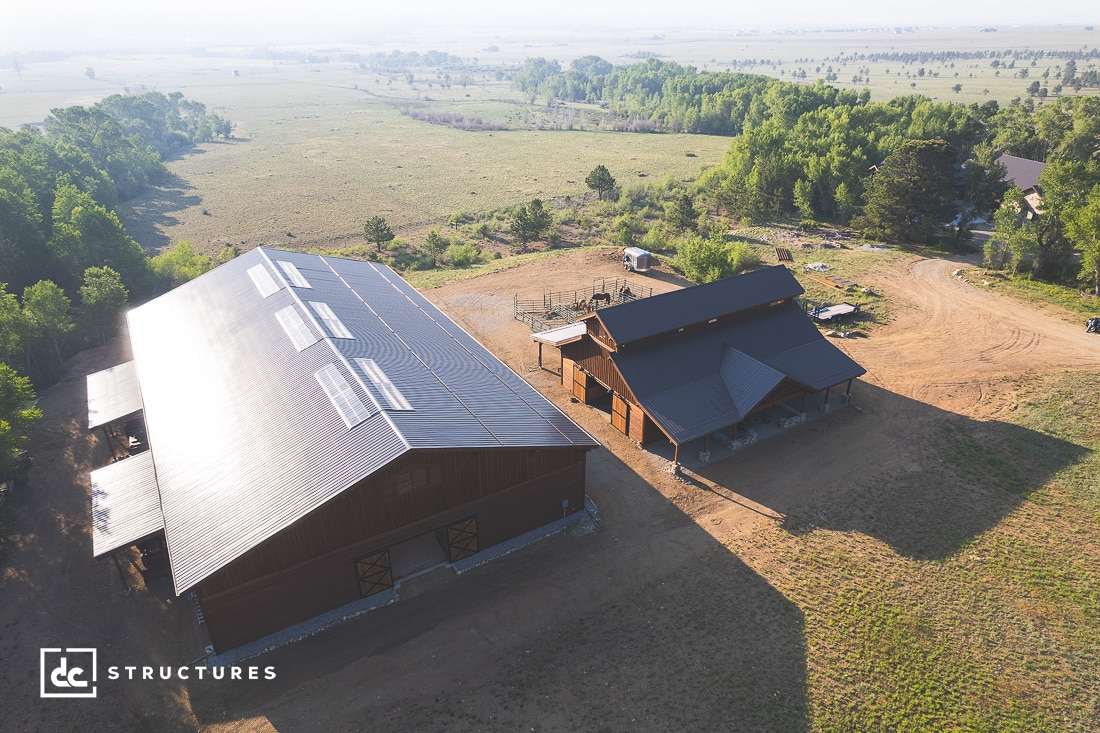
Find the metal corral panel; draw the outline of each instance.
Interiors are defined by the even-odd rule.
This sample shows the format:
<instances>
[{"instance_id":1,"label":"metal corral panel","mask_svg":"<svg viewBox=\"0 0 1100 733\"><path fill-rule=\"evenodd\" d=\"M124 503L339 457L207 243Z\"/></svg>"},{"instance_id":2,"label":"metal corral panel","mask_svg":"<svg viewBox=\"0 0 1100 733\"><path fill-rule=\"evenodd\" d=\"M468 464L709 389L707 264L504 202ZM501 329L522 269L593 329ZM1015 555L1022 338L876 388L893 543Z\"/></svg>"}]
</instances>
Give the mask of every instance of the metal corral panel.
<instances>
[{"instance_id":1,"label":"metal corral panel","mask_svg":"<svg viewBox=\"0 0 1100 733\"><path fill-rule=\"evenodd\" d=\"M166 536L177 592L185 590L413 448L544 447L596 447L596 442L384 265L259 248L129 313L131 340L145 402L145 416L161 492ZM274 314L290 308L318 340L299 350ZM335 382L356 407L351 418L343 418L321 384ZM256 266L263 267L279 288L259 287ZM373 375L355 359L373 361ZM410 410L389 398L398 392Z\"/></svg>"},{"instance_id":2,"label":"metal corral panel","mask_svg":"<svg viewBox=\"0 0 1100 733\"><path fill-rule=\"evenodd\" d=\"M88 427L93 429L135 414L142 410L142 397L134 361L129 361L87 376Z\"/></svg>"},{"instance_id":3,"label":"metal corral panel","mask_svg":"<svg viewBox=\"0 0 1100 733\"><path fill-rule=\"evenodd\" d=\"M147 451L91 472L90 476L92 505L93 555L97 557L134 542L164 528L156 477L151 453Z\"/></svg>"},{"instance_id":4,"label":"metal corral panel","mask_svg":"<svg viewBox=\"0 0 1100 733\"><path fill-rule=\"evenodd\" d=\"M601 309L596 314L615 343L622 347L633 341L668 332L693 324L705 323L709 320L803 294L804 290L784 265L777 265L741 275L666 293Z\"/></svg>"}]
</instances>

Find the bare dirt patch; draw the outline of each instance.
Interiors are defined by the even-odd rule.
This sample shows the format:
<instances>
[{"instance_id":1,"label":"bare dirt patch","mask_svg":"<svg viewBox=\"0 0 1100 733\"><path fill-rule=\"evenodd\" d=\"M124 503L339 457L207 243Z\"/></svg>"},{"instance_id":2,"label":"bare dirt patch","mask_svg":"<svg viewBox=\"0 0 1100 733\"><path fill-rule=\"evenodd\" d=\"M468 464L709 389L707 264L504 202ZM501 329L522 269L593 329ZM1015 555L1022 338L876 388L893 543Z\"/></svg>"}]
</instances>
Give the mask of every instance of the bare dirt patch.
<instances>
[{"instance_id":1,"label":"bare dirt patch","mask_svg":"<svg viewBox=\"0 0 1100 733\"><path fill-rule=\"evenodd\" d=\"M126 572L138 589L126 596L114 567L91 559L87 470L103 463L105 448L83 429L83 374L117 362L117 347L88 351L70 365L68 380L42 395L46 419L32 440L36 461L29 490L4 510L0 620L5 708L2 730L206 730L217 731L412 730L800 730L858 688L847 682L836 651L848 641L824 647L835 589L884 568L897 585L921 583L911 570L925 560L942 562L1018 509L1024 495L1047 480L1057 464L1011 479L1025 484L1006 491L983 487L949 455L1013 438L1014 427L997 419L1014 407L1016 393L1044 373L1100 367L1100 340L1057 318L955 279L957 261L911 258L869 269L860 280L893 301L891 322L862 338L836 342L869 370L854 390L854 405L707 468L688 483L670 477L663 463L612 429L606 413L570 402L556 375L537 367L537 349L524 325L511 318L512 297L591 285L595 278L622 276L617 251L588 249L435 288L425 295L604 443L590 455L588 492L599 508L600 529L554 536L459 577L443 569L402 586L399 602L258 659L278 670L277 680L233 683L140 681L104 684L95 701L43 701L36 695L39 646L95 646L118 663L183 665L202 652L191 609L160 580L144 586L131 567ZM680 286L676 278L660 273L649 279L656 293ZM815 593L780 592L798 582Z\"/></svg>"}]
</instances>

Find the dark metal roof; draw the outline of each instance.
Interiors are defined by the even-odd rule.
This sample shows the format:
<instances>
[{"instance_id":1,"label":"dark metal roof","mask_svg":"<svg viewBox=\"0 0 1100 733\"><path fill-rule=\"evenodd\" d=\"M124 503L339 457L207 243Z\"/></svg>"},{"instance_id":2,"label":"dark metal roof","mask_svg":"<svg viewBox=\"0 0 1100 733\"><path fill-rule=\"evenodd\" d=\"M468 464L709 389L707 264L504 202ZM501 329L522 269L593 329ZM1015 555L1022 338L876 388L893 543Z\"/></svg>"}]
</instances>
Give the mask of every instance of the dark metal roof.
<instances>
[{"instance_id":1,"label":"dark metal roof","mask_svg":"<svg viewBox=\"0 0 1100 733\"><path fill-rule=\"evenodd\" d=\"M598 443L388 268L379 264L260 248L246 254L129 313L130 335L144 400L146 423L160 487L166 535L177 592L187 589L407 451L420 448L595 447ZM349 429L314 374L332 364L370 415ZM355 359L372 359L410 404L412 410L395 410ZM293 307L317 341L299 352L274 314ZM310 302L325 302L354 338L332 338ZM260 263L280 287L265 297L247 271ZM292 263L310 287L291 287L280 261Z\"/></svg>"},{"instance_id":2,"label":"dark metal roof","mask_svg":"<svg viewBox=\"0 0 1100 733\"><path fill-rule=\"evenodd\" d=\"M98 557L115 549L126 546L161 529L164 525L154 467L151 453L147 451L91 472L90 476L92 508L93 556Z\"/></svg>"},{"instance_id":3,"label":"dark metal roof","mask_svg":"<svg viewBox=\"0 0 1100 733\"><path fill-rule=\"evenodd\" d=\"M785 378L813 392L865 374L865 369L824 338L796 303L787 303L735 321L723 322L610 355L641 406L674 442L683 443L740 421Z\"/></svg>"},{"instance_id":4,"label":"dark metal roof","mask_svg":"<svg viewBox=\"0 0 1100 733\"><path fill-rule=\"evenodd\" d=\"M1010 182L1017 187L1025 191L1036 186L1040 175L1047 165L1043 162L1006 154L1001 156L995 161L1004 165L1007 172L1002 180Z\"/></svg>"},{"instance_id":5,"label":"dark metal roof","mask_svg":"<svg viewBox=\"0 0 1100 733\"><path fill-rule=\"evenodd\" d=\"M93 429L136 414L142 410L142 398L134 362L129 361L87 376L88 427Z\"/></svg>"},{"instance_id":6,"label":"dark metal roof","mask_svg":"<svg viewBox=\"0 0 1100 733\"><path fill-rule=\"evenodd\" d=\"M595 314L620 348L631 342L659 334L670 332L775 301L800 295L805 291L784 265L777 265L741 275L600 309Z\"/></svg>"}]
</instances>

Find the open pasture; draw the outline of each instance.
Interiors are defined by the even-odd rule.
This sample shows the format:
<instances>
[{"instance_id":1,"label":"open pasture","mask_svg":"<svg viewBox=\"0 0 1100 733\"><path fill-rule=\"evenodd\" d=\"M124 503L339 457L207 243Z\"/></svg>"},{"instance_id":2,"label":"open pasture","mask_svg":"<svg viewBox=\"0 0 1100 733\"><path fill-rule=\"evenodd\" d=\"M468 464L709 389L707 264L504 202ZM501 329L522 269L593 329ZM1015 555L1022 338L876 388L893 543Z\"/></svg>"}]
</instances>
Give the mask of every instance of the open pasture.
<instances>
[{"instance_id":1,"label":"open pasture","mask_svg":"<svg viewBox=\"0 0 1100 733\"><path fill-rule=\"evenodd\" d=\"M402 74L367 73L354 62L284 63L171 57L97 60L95 81L81 76L90 59L58 66L80 77L59 82L55 95L82 93L79 101L91 102L82 86L85 81L107 94L148 89L179 92L234 122L235 141L208 145L168 164L175 180L126 204L123 212L127 228L140 243L153 250L186 239L203 251L231 244L247 248L261 244L298 248L344 244L362 240L362 224L369 216L382 215L405 237L413 229L444 222L453 213L491 210L541 198L585 195L584 176L599 163L606 165L623 185L646 177L694 179L702 166L718 163L730 144L727 138L681 135L650 135L537 129L540 108L520 104L506 83L480 73L464 88L455 79L447 90L433 71L418 70L411 85ZM466 113L492 118L532 114L531 130L470 132L417 121L401 112L410 105L445 105L452 109L463 102L472 106ZM58 99L43 92L34 99Z\"/></svg>"},{"instance_id":2,"label":"open pasture","mask_svg":"<svg viewBox=\"0 0 1100 733\"><path fill-rule=\"evenodd\" d=\"M528 57L543 56L563 63L586 54L598 54L620 65L655 56L713 71L741 71L809 82L834 72L836 86L869 89L877 100L915 92L945 101L978 102L1026 97L1028 83L1060 70L1059 60L1049 59L1024 68L995 70L987 59L906 63L852 60L878 53L1040 49L1084 51L1093 48L1094 33L1080 28L1003 27L992 33L975 28L776 33L734 31L589 31L572 35L472 32L466 36L402 35L371 45L266 50L224 49L190 53L102 54L25 62L18 73L10 66L0 70L0 126L42 121L52 107L90 103L109 94L149 90L178 91L234 122L236 141L209 145L168 165L176 178L167 186L128 203L122 213L130 233L151 251L186 239L205 252L230 244L246 248L261 244L298 248L342 246L360 241L363 220L381 214L408 240L457 213L495 210L532 199L584 195L584 177L596 164L606 164L621 185L643 177L688 179L721 160L730 140L719 137L599 132L581 105L548 113L545 99L532 104L509 86L507 71ZM359 62L366 54L394 50L443 50L464 60L463 68L373 72ZM403 112L415 111L475 117L513 129L468 131L416 121ZM578 121L572 130L556 129L573 113ZM1081 60L1079 73L1097 62Z\"/></svg>"}]
</instances>

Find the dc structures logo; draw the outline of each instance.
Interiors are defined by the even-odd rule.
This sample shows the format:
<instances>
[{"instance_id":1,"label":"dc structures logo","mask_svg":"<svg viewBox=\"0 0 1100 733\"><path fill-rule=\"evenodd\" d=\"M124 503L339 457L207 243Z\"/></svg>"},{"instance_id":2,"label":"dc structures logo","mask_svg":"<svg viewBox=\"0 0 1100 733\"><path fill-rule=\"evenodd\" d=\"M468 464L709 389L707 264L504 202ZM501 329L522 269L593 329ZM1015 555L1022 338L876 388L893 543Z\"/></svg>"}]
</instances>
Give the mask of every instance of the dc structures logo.
<instances>
[{"instance_id":1,"label":"dc structures logo","mask_svg":"<svg viewBox=\"0 0 1100 733\"><path fill-rule=\"evenodd\" d=\"M96 656L97 652L95 648L40 648L40 697L45 698L95 698L97 677Z\"/></svg>"}]
</instances>

